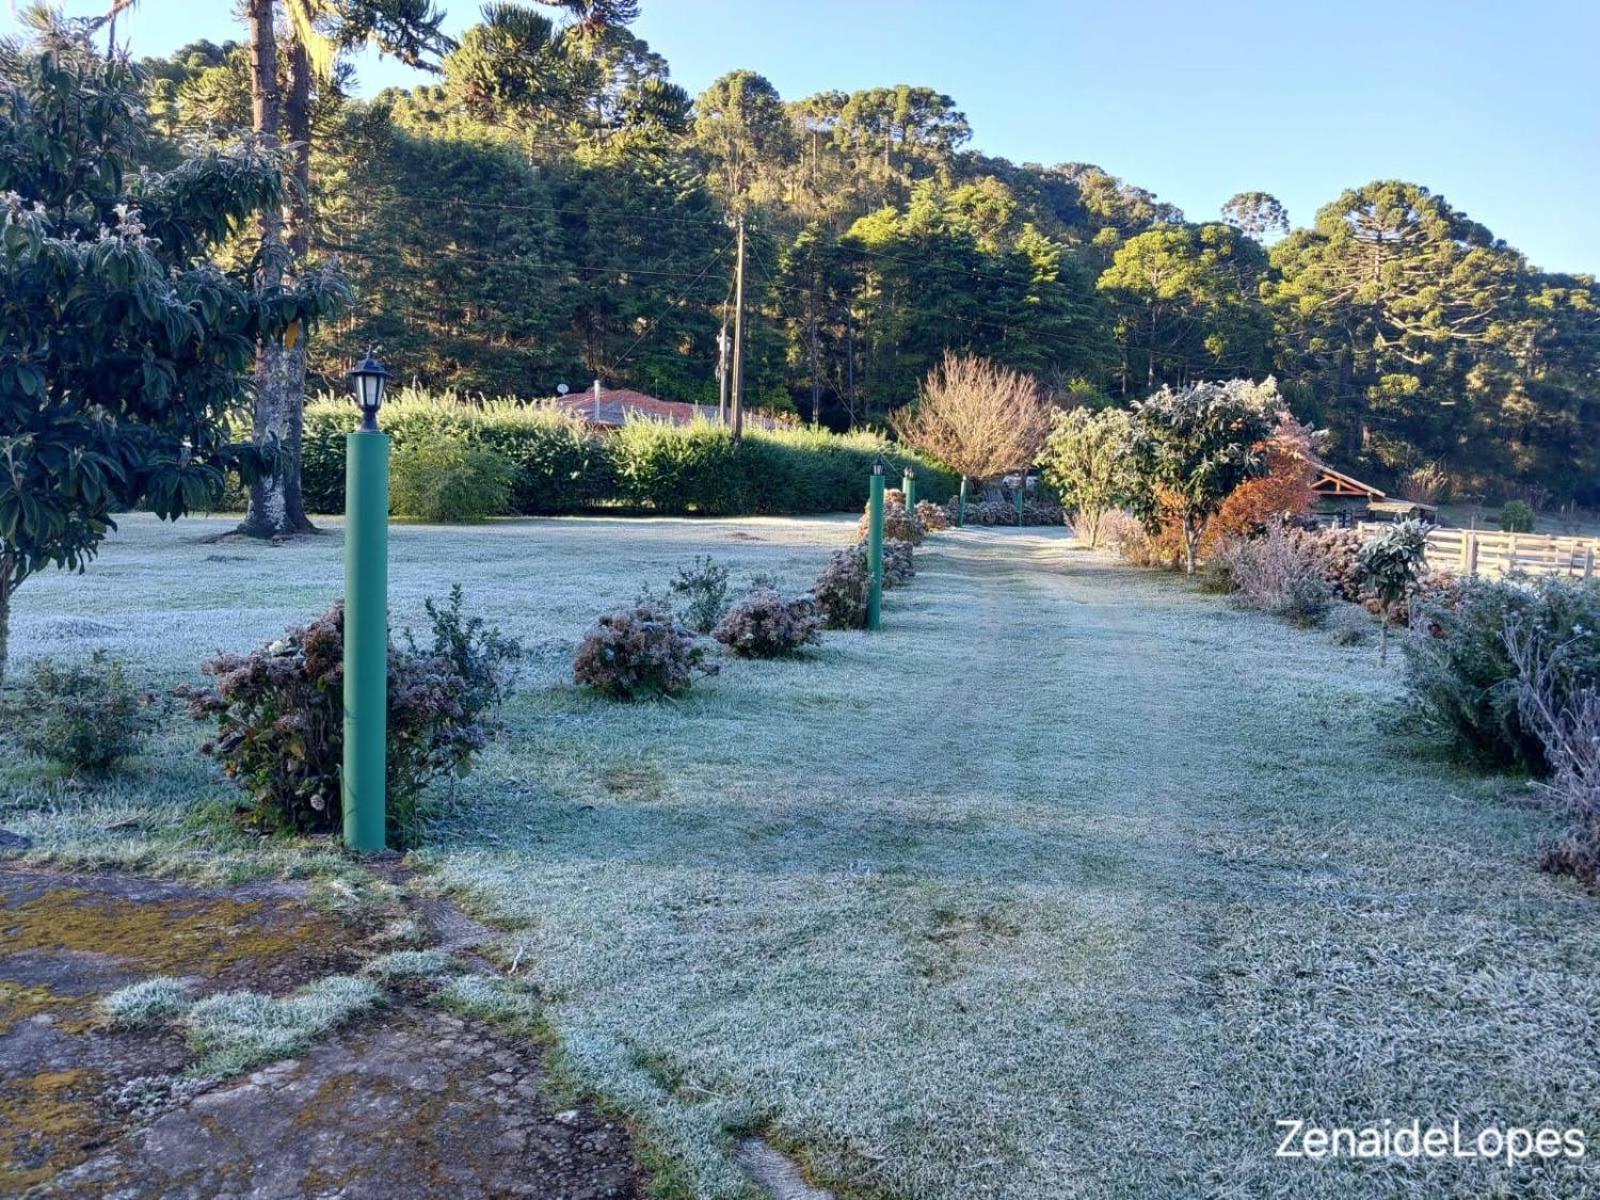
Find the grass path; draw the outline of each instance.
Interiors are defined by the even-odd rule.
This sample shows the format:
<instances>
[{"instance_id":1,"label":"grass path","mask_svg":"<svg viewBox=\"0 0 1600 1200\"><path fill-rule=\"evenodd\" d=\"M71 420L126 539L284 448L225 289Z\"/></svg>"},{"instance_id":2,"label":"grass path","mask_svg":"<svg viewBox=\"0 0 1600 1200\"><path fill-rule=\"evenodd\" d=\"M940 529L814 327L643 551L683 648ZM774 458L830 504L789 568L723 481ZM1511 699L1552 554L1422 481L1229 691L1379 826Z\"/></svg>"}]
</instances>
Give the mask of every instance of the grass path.
<instances>
[{"instance_id":1,"label":"grass path","mask_svg":"<svg viewBox=\"0 0 1600 1200\"><path fill-rule=\"evenodd\" d=\"M703 552L800 588L851 530L843 520L662 521L511 521L471 530L398 527L392 569L396 624L415 623L423 599L462 581L470 604L524 639L534 654L504 736L459 789L464 808L426 855L441 881L514 926L524 972L538 979L570 1070L634 1113L684 1165L687 1190L717 1200L750 1194L730 1155L734 1132L756 1127L801 1153L820 1176L865 1195L940 1200L1408 1196L1575 1197L1600 1193L1594 1166L1308 1163L1273 1160L1280 1117L1332 1125L1407 1122L1600 1128L1600 909L1593 898L1532 868L1552 819L1517 803L1519 784L1459 771L1429 755L1407 724L1394 665L1193 592L1183 582L1078 553L1060 532L991 530L939 534L923 552L914 586L889 594L882 634L836 634L796 663L733 663L680 703L615 706L570 688L570 653L592 616ZM165 527L133 518L83 579L47 573L21 589L14 647L19 659L108 645L157 682L179 682L207 652L249 648L332 601L341 586L337 535L289 549L202 540L226 521ZM176 727L131 773L91 793L39 795L27 764L0 763L0 818L52 849L127 863L211 865L250 854L184 815L226 792L194 754L198 732Z\"/></svg>"},{"instance_id":2,"label":"grass path","mask_svg":"<svg viewBox=\"0 0 1600 1200\"><path fill-rule=\"evenodd\" d=\"M554 992L554 1018L578 1072L647 1117L694 1167L704 1195L737 1195L723 1131L756 1123L804 1151L822 1176L908 1197L1353 1195L1585 1195L1592 1171L1460 1164L1415 1169L1274 1162L1277 1118L1360 1124L1393 1120L1584 1126L1599 1108L1600 937L1592 901L1530 869L1545 818L1501 803L1497 785L1418 757L1393 727L1395 679L1355 649L1230 609L1177 583L1072 552L1060 536L975 531L938 538L913 589L891 595L883 636L839 636L810 664L735 667L684 705L621 711L548 690L525 717L521 797L491 803L492 829L467 833L437 856L444 875L502 916L526 922L521 943Z\"/></svg>"}]
</instances>

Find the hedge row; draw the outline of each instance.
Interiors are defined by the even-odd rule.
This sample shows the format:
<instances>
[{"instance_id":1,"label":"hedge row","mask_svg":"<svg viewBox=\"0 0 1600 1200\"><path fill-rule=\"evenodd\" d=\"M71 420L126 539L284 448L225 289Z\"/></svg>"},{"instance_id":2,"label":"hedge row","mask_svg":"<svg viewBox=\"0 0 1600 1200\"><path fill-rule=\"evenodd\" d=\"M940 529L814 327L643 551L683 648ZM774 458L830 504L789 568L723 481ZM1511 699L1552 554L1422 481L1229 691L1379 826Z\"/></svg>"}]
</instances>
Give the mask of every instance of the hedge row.
<instances>
[{"instance_id":1,"label":"hedge row","mask_svg":"<svg viewBox=\"0 0 1600 1200\"><path fill-rule=\"evenodd\" d=\"M641 420L613 432L598 435L568 414L502 400L474 403L408 390L395 394L384 407L382 423L397 449L422 440L460 439L496 450L514 465L511 506L517 514L556 514L617 505L676 515L792 514L855 510L862 504L873 459L882 452L896 486L906 464L916 466L922 496L942 499L957 490L956 477L874 434L841 435L809 429L747 431L742 444L734 444L729 429L706 421L684 426ZM356 408L347 398L320 397L307 404L302 458L303 486L308 511L330 513L344 511L345 437L359 423Z\"/></svg>"}]
</instances>

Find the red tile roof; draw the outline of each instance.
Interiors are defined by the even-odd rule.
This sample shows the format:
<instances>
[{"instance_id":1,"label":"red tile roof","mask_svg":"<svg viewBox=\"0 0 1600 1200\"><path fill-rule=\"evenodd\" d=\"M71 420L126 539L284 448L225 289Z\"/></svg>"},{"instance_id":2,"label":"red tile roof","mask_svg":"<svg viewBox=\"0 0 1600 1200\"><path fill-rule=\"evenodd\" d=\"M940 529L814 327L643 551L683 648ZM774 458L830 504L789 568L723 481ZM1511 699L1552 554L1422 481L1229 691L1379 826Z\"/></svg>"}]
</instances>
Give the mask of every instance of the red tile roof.
<instances>
[{"instance_id":1,"label":"red tile roof","mask_svg":"<svg viewBox=\"0 0 1600 1200\"><path fill-rule=\"evenodd\" d=\"M717 421L717 409L711 406L664 400L627 388L601 389L598 398L592 389L581 393L574 392L551 400L551 404L597 426L606 427L620 427L631 417L660 420L676 424L690 424L698 418ZM747 424L766 428L775 425L770 419L746 412L745 419Z\"/></svg>"}]
</instances>

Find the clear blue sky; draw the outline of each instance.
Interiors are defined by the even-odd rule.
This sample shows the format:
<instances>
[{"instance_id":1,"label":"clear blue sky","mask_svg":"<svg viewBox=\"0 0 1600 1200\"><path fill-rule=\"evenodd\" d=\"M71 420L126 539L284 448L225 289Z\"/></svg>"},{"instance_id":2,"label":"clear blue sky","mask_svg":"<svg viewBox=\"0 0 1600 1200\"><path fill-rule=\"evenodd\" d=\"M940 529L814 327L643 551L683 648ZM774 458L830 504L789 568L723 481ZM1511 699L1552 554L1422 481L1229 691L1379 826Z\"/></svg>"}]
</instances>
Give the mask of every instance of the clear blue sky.
<instances>
[{"instance_id":1,"label":"clear blue sky","mask_svg":"<svg viewBox=\"0 0 1600 1200\"><path fill-rule=\"evenodd\" d=\"M723 71L742 66L765 73L788 99L819 90L905 82L930 85L953 95L973 123L975 147L1019 161L1090 161L1181 206L1191 219L1210 218L1233 192L1260 189L1278 195L1299 225L1346 187L1394 176L1425 184L1549 269L1600 273L1600 0L1344 0L1338 5L1279 0L1223 0L1210 4L1164 0L966 0L645 0L636 31L670 59L675 79L694 94ZM146 0L124 27L137 54L166 52L194 37L242 37L230 0ZM362 91L417 78L403 67L362 61ZM478 19L477 4L444 0L453 32ZM67 0L74 16L102 11L106 0ZM0 11L0 31L16 26L9 8Z\"/></svg>"}]
</instances>

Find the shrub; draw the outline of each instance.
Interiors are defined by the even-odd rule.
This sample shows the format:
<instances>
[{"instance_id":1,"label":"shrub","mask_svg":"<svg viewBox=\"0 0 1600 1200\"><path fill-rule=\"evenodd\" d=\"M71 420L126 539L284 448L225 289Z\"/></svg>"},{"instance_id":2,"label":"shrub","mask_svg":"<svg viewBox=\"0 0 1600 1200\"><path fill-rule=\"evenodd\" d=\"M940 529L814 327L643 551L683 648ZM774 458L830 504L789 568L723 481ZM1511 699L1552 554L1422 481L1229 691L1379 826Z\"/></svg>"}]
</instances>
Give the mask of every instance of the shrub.
<instances>
[{"instance_id":1,"label":"shrub","mask_svg":"<svg viewBox=\"0 0 1600 1200\"><path fill-rule=\"evenodd\" d=\"M247 655L222 655L201 665L203 673L216 679L214 686L179 689L196 721L217 721L217 736L202 749L220 759L226 772L249 796L249 819L260 828L329 833L339 828L343 724L343 604L305 627L292 629L270 644ZM437 778L465 772L487 735L474 718L503 695L510 683L485 677L505 664L504 642L476 625L459 621L459 605L452 602L435 617L436 643L461 639L456 646L477 675L471 680L458 671L451 647L428 655L390 645L388 659L387 823L392 845L412 845L421 832L423 790Z\"/></svg>"},{"instance_id":2,"label":"shrub","mask_svg":"<svg viewBox=\"0 0 1600 1200\"><path fill-rule=\"evenodd\" d=\"M1502 531L1510 533L1532 533L1535 528L1535 515L1531 506L1523 500L1513 500L1506 503L1501 509L1499 520Z\"/></svg>"},{"instance_id":3,"label":"shrub","mask_svg":"<svg viewBox=\"0 0 1600 1200\"><path fill-rule=\"evenodd\" d=\"M447 440L405 443L394 454L391 484L391 507L395 514L435 523L453 523L477 521L509 512L514 469L509 459L496 451L463 441Z\"/></svg>"},{"instance_id":4,"label":"shrub","mask_svg":"<svg viewBox=\"0 0 1600 1200\"><path fill-rule=\"evenodd\" d=\"M917 513L908 511L904 502L904 493L899 489L887 489L884 498L884 542L894 541L907 542L913 545L920 545L924 539L925 529ZM857 529L858 541L865 542L870 536L870 499L859 520Z\"/></svg>"},{"instance_id":5,"label":"shrub","mask_svg":"<svg viewBox=\"0 0 1600 1200\"><path fill-rule=\"evenodd\" d=\"M1174 569L1183 563L1183 546L1181 528L1170 522L1153 534L1144 523L1125 511L1116 510L1102 517L1101 534L1103 543L1109 546L1125 561L1135 566Z\"/></svg>"},{"instance_id":6,"label":"shrub","mask_svg":"<svg viewBox=\"0 0 1600 1200\"><path fill-rule=\"evenodd\" d=\"M1331 588L1323 577L1321 559L1302 541L1294 537L1281 523L1274 523L1259 537L1231 540L1218 549L1214 557L1224 561L1238 604L1286 618L1302 626L1318 625L1326 614L1332 599Z\"/></svg>"},{"instance_id":7,"label":"shrub","mask_svg":"<svg viewBox=\"0 0 1600 1200\"><path fill-rule=\"evenodd\" d=\"M1600 686L1600 582L1545 578L1529 582L1475 579L1462 582L1455 593L1418 599L1412 624L1415 635L1405 645L1407 681L1425 720L1445 735L1459 754L1497 765L1542 770L1546 762L1537 735L1526 727L1519 708L1519 673L1504 639L1507 629L1535 630L1552 644L1567 646L1551 684L1560 688L1553 702L1565 706L1584 688Z\"/></svg>"},{"instance_id":8,"label":"shrub","mask_svg":"<svg viewBox=\"0 0 1600 1200\"><path fill-rule=\"evenodd\" d=\"M911 543L902 541L886 541L883 548L883 585L886 590L908 584L915 574L913 548Z\"/></svg>"},{"instance_id":9,"label":"shrub","mask_svg":"<svg viewBox=\"0 0 1600 1200\"><path fill-rule=\"evenodd\" d=\"M926 532L935 532L948 529L952 523L949 512L945 507L927 500L919 500L915 507L915 516Z\"/></svg>"},{"instance_id":10,"label":"shrub","mask_svg":"<svg viewBox=\"0 0 1600 1200\"><path fill-rule=\"evenodd\" d=\"M1426 529L1417 521L1404 521L1390 527L1364 542L1357 556L1357 568L1365 592L1369 592L1377 602L1380 618L1380 661L1386 661L1388 624L1395 618L1397 609L1408 602L1424 570L1427 539Z\"/></svg>"},{"instance_id":11,"label":"shrub","mask_svg":"<svg viewBox=\"0 0 1600 1200\"><path fill-rule=\"evenodd\" d=\"M1018 523L1015 497L1009 499L970 500L966 506L965 517L967 525L992 526L1014 526ZM1025 497L1023 508L1023 525L1028 526L1060 526L1066 524L1066 514L1059 502L1041 497ZM1117 524L1111 513L1102 517L1102 538L1107 524ZM955 520L958 504L953 501L947 511L952 524Z\"/></svg>"},{"instance_id":12,"label":"shrub","mask_svg":"<svg viewBox=\"0 0 1600 1200\"><path fill-rule=\"evenodd\" d=\"M443 605L428 597L423 604L431 626L432 642L427 652L420 651L410 628L405 631L406 646L414 657L431 657L447 661L463 684L461 704L465 721L486 724L488 716L508 699L514 689L524 651L521 643L491 626L480 616L468 616L463 612L464 598L462 586L453 584L447 600Z\"/></svg>"},{"instance_id":13,"label":"shrub","mask_svg":"<svg viewBox=\"0 0 1600 1200\"><path fill-rule=\"evenodd\" d=\"M1363 609L1349 605L1340 605L1336 611L1336 616L1330 622L1329 641L1336 646L1352 646L1364 643L1369 635L1371 628L1371 617Z\"/></svg>"},{"instance_id":14,"label":"shrub","mask_svg":"<svg viewBox=\"0 0 1600 1200\"><path fill-rule=\"evenodd\" d=\"M407 446L449 441L496 451L513 465L510 506L517 513L564 513L617 502L665 513L799 513L854 510L861 501L874 458L881 454L894 472L913 464L928 494L948 494L957 484L954 476L880 436L864 432L837 434L815 429L751 429L736 446L728 428L704 421L686 426L636 418L620 431L599 435L570 413L508 399L472 402L447 392L434 395L408 389L395 393L384 409L383 423L394 442L397 459ZM302 459L303 485L309 509L336 513L344 508L345 435L359 423L357 408L345 398L323 397L306 405Z\"/></svg>"},{"instance_id":15,"label":"shrub","mask_svg":"<svg viewBox=\"0 0 1600 1200\"><path fill-rule=\"evenodd\" d=\"M704 662L704 648L697 643L694 633L678 621L667 607L643 596L630 607L602 616L583 638L574 662L575 682L615 699L633 699L645 696L677 696L691 689L695 673L714 674L717 667Z\"/></svg>"},{"instance_id":16,"label":"shrub","mask_svg":"<svg viewBox=\"0 0 1600 1200\"><path fill-rule=\"evenodd\" d=\"M837 551L832 555L814 585L813 595L827 627L839 629L866 629L870 594L870 579L865 548L858 546Z\"/></svg>"},{"instance_id":17,"label":"shrub","mask_svg":"<svg viewBox=\"0 0 1600 1200\"><path fill-rule=\"evenodd\" d=\"M689 627L702 634L711 633L727 610L729 567L717 563L708 556L697 556L690 566L679 568L669 586L672 593L684 598L682 604L683 619Z\"/></svg>"},{"instance_id":18,"label":"shrub","mask_svg":"<svg viewBox=\"0 0 1600 1200\"><path fill-rule=\"evenodd\" d=\"M97 649L86 662L62 664L49 660L39 661L5 704L7 723L18 730L21 746L26 752L53 761L71 772L104 772L120 759L136 752L145 737L154 729L164 708L156 697L133 686L124 663Z\"/></svg>"},{"instance_id":19,"label":"shrub","mask_svg":"<svg viewBox=\"0 0 1600 1200\"><path fill-rule=\"evenodd\" d=\"M818 613L816 601L810 596L786 601L773 587L758 587L734 604L714 630L712 636L738 656L764 658L791 656L798 653L803 646L818 643L823 619Z\"/></svg>"},{"instance_id":20,"label":"shrub","mask_svg":"<svg viewBox=\"0 0 1600 1200\"><path fill-rule=\"evenodd\" d=\"M1553 779L1541 788L1569 816L1571 824L1566 836L1543 852L1540 866L1555 873L1573 875L1592 886L1600 886L1600 690L1593 686L1572 687L1563 665L1576 643L1572 640L1552 645L1547 635L1516 623L1505 629L1505 645L1519 677L1518 708L1520 719L1538 740Z\"/></svg>"}]
</instances>

